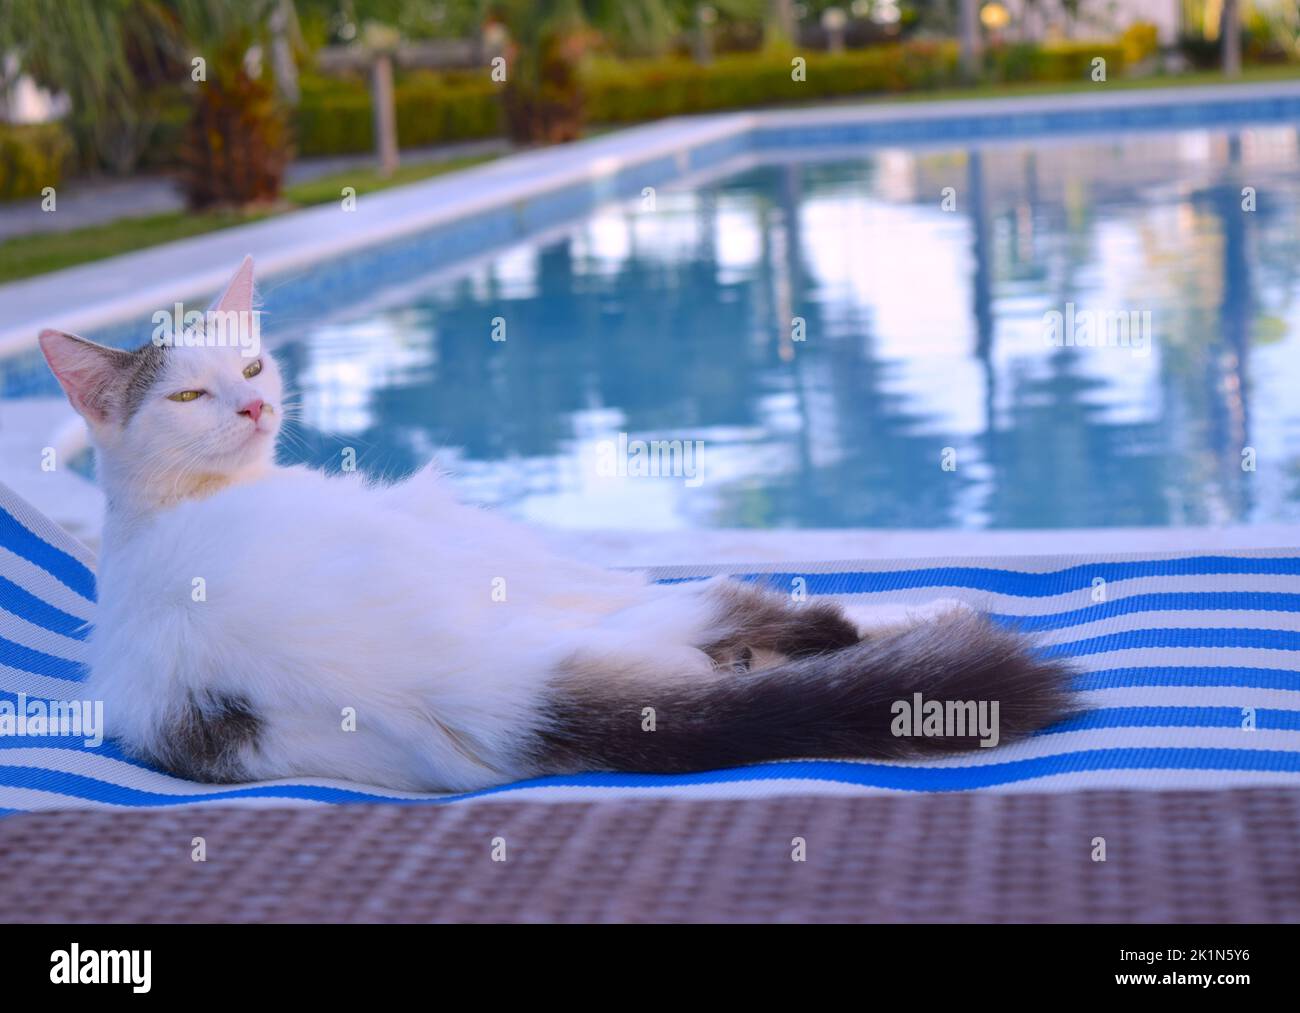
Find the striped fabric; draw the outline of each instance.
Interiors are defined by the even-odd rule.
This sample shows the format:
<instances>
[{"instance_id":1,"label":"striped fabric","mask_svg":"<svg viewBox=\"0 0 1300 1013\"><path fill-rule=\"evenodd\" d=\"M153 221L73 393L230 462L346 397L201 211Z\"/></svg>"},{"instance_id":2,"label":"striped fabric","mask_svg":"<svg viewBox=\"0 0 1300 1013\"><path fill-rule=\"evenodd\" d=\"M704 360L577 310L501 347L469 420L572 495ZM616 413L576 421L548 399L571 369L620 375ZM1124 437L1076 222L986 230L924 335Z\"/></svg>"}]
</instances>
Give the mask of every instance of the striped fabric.
<instances>
[{"instance_id":1,"label":"striped fabric","mask_svg":"<svg viewBox=\"0 0 1300 1013\"><path fill-rule=\"evenodd\" d=\"M540 779L464 796L413 795L325 779L298 779L237 786L211 786L182 781L127 758L110 742L91 747L78 735L18 734L18 712L39 713L58 701L78 700L95 586L92 557L74 540L0 484L0 727L9 722L0 738L0 812L83 807L150 807L188 804L303 805L359 801L440 802L466 798L565 799L651 794L710 797L972 790L1060 791L1090 788L1203 788L1300 783L1300 554L1270 551L1104 558L1042 557L984 560L817 564L802 568L672 568L654 574L664 581L690 580L721 572L855 602L919 604L937 597L961 598L1033 634L1045 652L1073 659L1086 712L1027 741L930 762L788 761L682 776L604 774Z\"/></svg>"}]
</instances>

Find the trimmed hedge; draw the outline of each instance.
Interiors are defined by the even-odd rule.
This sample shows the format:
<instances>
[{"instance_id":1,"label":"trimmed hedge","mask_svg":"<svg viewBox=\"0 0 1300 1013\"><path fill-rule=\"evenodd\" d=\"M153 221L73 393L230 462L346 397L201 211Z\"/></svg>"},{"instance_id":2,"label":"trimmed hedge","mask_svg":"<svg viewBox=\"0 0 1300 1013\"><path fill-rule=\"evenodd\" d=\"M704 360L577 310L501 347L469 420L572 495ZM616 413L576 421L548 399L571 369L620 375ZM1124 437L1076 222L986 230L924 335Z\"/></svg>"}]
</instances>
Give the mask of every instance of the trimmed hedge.
<instances>
[{"instance_id":1,"label":"trimmed hedge","mask_svg":"<svg viewBox=\"0 0 1300 1013\"><path fill-rule=\"evenodd\" d=\"M682 60L595 64L587 75L589 116L593 122L631 122L672 115L812 99L954 87L960 83L959 49L953 42L881 46L839 54L807 53L804 81L792 80L792 53L723 56L707 67ZM1108 78L1121 75L1125 65L1125 50L1121 42L1064 41L1036 46L1013 46L991 49L985 55L985 77L998 81L1082 82L1090 80L1093 59L1104 57Z\"/></svg>"},{"instance_id":2,"label":"trimmed hedge","mask_svg":"<svg viewBox=\"0 0 1300 1013\"><path fill-rule=\"evenodd\" d=\"M667 60L593 64L587 75L588 112L591 121L617 123L638 121L673 115L840 96L940 87L958 81L958 51L955 44L881 46L839 54L817 53L771 53L726 55L703 67L687 60ZM806 60L804 81L793 80L793 62L797 54Z\"/></svg>"},{"instance_id":3,"label":"trimmed hedge","mask_svg":"<svg viewBox=\"0 0 1300 1013\"><path fill-rule=\"evenodd\" d=\"M1155 24L1139 21L1133 23L1125 30L1120 38L1120 43L1124 47L1126 64L1135 65L1159 52L1158 28Z\"/></svg>"},{"instance_id":4,"label":"trimmed hedge","mask_svg":"<svg viewBox=\"0 0 1300 1013\"><path fill-rule=\"evenodd\" d=\"M588 119L596 123L629 123L675 115L840 97L953 87L961 81L957 43L944 41L883 45L838 54L807 52L805 80L792 79L794 51L729 54L704 67L685 59L593 62L584 73ZM403 148L498 135L503 130L499 88L483 75L442 78L425 72L408 76L394 89L399 142ZM373 148L373 128L367 83L361 79L304 78L301 103L296 113L298 151L306 156L363 152ZM985 78L995 81L1088 82L1094 57L1105 58L1108 79L1122 75L1126 62L1125 42L1117 41L1072 41L1000 47L985 52Z\"/></svg>"},{"instance_id":5,"label":"trimmed hedge","mask_svg":"<svg viewBox=\"0 0 1300 1013\"><path fill-rule=\"evenodd\" d=\"M1098 57L1105 59L1106 80L1120 77L1128 64L1123 41L1074 41L1070 40L1041 45L1017 44L990 51L986 56L986 73L989 80L1000 82L1031 82L1058 83L1091 81L1093 62Z\"/></svg>"},{"instance_id":6,"label":"trimmed hedge","mask_svg":"<svg viewBox=\"0 0 1300 1013\"><path fill-rule=\"evenodd\" d=\"M490 82L472 83L439 80L434 74L414 75L397 86L394 93L398 136L401 147L417 147L452 141L495 136L502 132L502 118L497 86ZM312 81L303 88L301 102L295 113L298 152L305 156L364 152L374 149L373 122L369 92L366 83L355 78L325 83Z\"/></svg>"},{"instance_id":7,"label":"trimmed hedge","mask_svg":"<svg viewBox=\"0 0 1300 1013\"><path fill-rule=\"evenodd\" d=\"M57 185L61 182L64 170L72 154L73 144L65 129L58 123L28 125L12 124L0 124L0 200L38 196L44 187Z\"/></svg>"}]
</instances>

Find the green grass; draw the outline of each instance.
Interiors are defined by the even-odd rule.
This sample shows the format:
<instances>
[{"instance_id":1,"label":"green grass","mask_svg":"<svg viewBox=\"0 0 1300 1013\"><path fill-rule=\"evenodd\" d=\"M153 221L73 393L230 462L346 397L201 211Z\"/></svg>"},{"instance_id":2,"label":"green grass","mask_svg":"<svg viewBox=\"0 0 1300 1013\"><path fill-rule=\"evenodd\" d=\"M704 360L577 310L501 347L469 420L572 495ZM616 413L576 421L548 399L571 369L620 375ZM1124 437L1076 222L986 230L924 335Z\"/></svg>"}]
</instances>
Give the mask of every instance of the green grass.
<instances>
[{"instance_id":1,"label":"green grass","mask_svg":"<svg viewBox=\"0 0 1300 1013\"><path fill-rule=\"evenodd\" d=\"M489 160L492 156L476 156L401 166L391 178L383 179L372 168L356 169L285 188L283 206L249 212L227 211L196 213L181 211L131 218L59 233L39 233L14 237L0 243L0 284L268 218L299 208L341 200L343 186L355 187L358 197L393 186L412 183Z\"/></svg>"},{"instance_id":2,"label":"green grass","mask_svg":"<svg viewBox=\"0 0 1300 1013\"><path fill-rule=\"evenodd\" d=\"M381 178L375 169L361 169L339 173L315 180L286 187L284 194L286 199L294 205L302 207L338 201L342 200L342 189L349 186L355 188L358 196L386 188L415 182L482 163L496 157L491 155L461 157L433 163L401 165L389 179Z\"/></svg>"},{"instance_id":3,"label":"green grass","mask_svg":"<svg viewBox=\"0 0 1300 1013\"><path fill-rule=\"evenodd\" d=\"M0 284L85 263L152 246L246 223L267 217L267 213L220 212L200 215L173 212L127 219L59 233L44 233L13 237L0 244Z\"/></svg>"},{"instance_id":4,"label":"green grass","mask_svg":"<svg viewBox=\"0 0 1300 1013\"><path fill-rule=\"evenodd\" d=\"M389 187L415 182L492 159L491 155L462 157L439 162L402 165L392 178L382 179L374 169L357 169L285 188L283 207L255 212L171 213L127 219L63 233L22 235L0 243L0 284L261 219L298 208L341 200L343 186L354 186L359 196ZM1104 84L1082 81L1075 83L986 84L963 88L839 99L839 103L886 103L976 99L1236 83L1250 83L1300 79L1300 66L1247 67L1239 78L1230 81L1217 72L1112 80ZM605 132L595 128L589 134Z\"/></svg>"}]
</instances>

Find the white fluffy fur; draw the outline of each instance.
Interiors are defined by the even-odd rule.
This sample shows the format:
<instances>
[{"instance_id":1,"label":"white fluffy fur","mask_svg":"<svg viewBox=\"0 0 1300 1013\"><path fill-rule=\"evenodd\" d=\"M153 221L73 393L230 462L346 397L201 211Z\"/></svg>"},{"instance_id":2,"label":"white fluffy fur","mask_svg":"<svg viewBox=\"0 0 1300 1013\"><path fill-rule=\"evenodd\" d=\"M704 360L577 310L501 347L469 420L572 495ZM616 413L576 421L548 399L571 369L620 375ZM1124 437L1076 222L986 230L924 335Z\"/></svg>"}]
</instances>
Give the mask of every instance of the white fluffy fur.
<instances>
[{"instance_id":1,"label":"white fluffy fur","mask_svg":"<svg viewBox=\"0 0 1300 1013\"><path fill-rule=\"evenodd\" d=\"M246 698L268 722L261 746L243 759L253 777L322 774L411 789L468 789L522 776L517 751L538 726L539 692L556 664L575 650L662 656L663 624L647 625L617 611L656 597L640 580L551 557L524 533L451 499L435 476L427 472L390 488L370 488L354 477L334 478L292 467L163 510L105 548L89 692L105 701L109 733L150 749L186 689L212 689ZM691 639L702 611L698 606L682 613L682 641ZM356 732L342 731L344 708L356 710ZM192 602L193 579L206 582L206 602ZM493 601L493 580L505 578L506 601ZM705 655L689 648L698 673L710 669Z\"/></svg>"}]
</instances>

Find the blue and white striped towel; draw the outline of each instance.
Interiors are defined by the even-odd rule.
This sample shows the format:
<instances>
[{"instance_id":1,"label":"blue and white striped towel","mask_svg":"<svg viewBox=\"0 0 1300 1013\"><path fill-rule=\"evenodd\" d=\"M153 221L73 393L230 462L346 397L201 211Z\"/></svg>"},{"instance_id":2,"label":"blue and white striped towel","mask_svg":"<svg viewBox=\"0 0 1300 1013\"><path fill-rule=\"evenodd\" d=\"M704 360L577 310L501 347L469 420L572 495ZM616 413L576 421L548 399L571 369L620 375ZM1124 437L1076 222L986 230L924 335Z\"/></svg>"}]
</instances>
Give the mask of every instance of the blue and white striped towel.
<instances>
[{"instance_id":1,"label":"blue and white striped towel","mask_svg":"<svg viewBox=\"0 0 1300 1013\"><path fill-rule=\"evenodd\" d=\"M110 742L89 749L81 738L0 734L0 813L58 808L154 807L185 804L302 805L359 801L440 802L457 798L562 799L665 794L695 797L754 797L790 793L845 794L966 790L1057 791L1091 788L1215 788L1300 782L1300 553L1262 551L1150 557L1028 557L994 560L818 564L795 568L675 568L655 573L660 580L687 580L722 572L738 573L788 589L802 579L809 593L871 603L919 603L938 597L962 598L1036 635L1045 650L1074 659L1087 712L1021 743L928 762L788 761L689 775L600 774L539 779L465 796L414 795L326 779L296 779L237 786L210 786L179 780L123 756ZM95 586L92 557L75 540L0 484L0 715L32 701L77 700Z\"/></svg>"}]
</instances>

